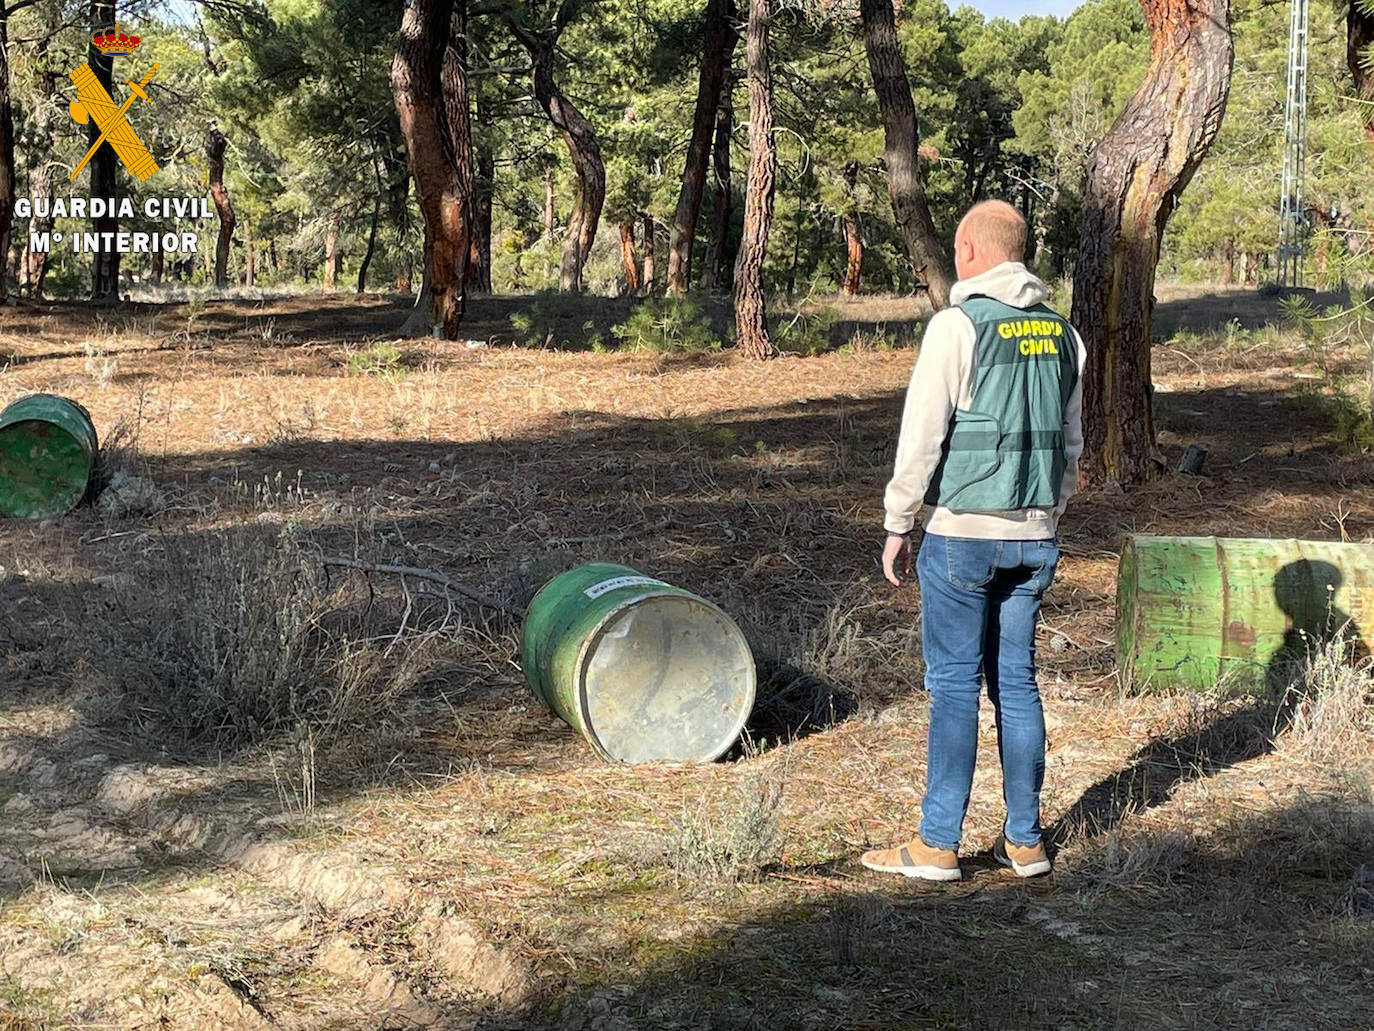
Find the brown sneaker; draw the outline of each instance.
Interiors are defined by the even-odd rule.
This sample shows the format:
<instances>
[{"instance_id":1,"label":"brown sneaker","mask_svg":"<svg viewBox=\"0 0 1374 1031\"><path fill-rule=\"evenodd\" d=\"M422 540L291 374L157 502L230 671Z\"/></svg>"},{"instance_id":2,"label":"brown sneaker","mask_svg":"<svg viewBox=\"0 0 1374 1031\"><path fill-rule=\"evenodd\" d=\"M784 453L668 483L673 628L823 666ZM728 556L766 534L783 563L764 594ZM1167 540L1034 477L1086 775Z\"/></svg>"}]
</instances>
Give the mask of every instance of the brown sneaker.
<instances>
[{"instance_id":1,"label":"brown sneaker","mask_svg":"<svg viewBox=\"0 0 1374 1031\"><path fill-rule=\"evenodd\" d=\"M904 845L892 849L868 851L861 858L862 865L871 870L887 873L899 873L908 877L934 881L958 881L962 877L956 851L929 847L917 836Z\"/></svg>"},{"instance_id":2,"label":"brown sneaker","mask_svg":"<svg viewBox=\"0 0 1374 1031\"><path fill-rule=\"evenodd\" d=\"M1022 847L1009 842L1000 836L993 850L994 858L1004 866L1009 866L1017 876L1025 878L1045 875L1051 872L1051 863L1042 843L1038 843L1031 847Z\"/></svg>"}]
</instances>

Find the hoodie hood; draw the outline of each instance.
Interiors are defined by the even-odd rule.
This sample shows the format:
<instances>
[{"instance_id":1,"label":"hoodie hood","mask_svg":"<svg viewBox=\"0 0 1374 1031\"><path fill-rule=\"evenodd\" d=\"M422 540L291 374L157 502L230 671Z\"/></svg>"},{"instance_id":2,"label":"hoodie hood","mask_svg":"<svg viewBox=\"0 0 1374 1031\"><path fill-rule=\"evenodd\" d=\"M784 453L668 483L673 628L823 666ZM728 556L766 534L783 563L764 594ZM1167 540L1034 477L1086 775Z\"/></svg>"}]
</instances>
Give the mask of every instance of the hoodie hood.
<instances>
[{"instance_id":1,"label":"hoodie hood","mask_svg":"<svg viewBox=\"0 0 1374 1031\"><path fill-rule=\"evenodd\" d=\"M1045 283L1032 273L1020 262L1004 262L977 276L957 282L950 291L950 305L958 305L975 295L984 295L1018 308L1028 308L1045 301L1050 293Z\"/></svg>"}]
</instances>

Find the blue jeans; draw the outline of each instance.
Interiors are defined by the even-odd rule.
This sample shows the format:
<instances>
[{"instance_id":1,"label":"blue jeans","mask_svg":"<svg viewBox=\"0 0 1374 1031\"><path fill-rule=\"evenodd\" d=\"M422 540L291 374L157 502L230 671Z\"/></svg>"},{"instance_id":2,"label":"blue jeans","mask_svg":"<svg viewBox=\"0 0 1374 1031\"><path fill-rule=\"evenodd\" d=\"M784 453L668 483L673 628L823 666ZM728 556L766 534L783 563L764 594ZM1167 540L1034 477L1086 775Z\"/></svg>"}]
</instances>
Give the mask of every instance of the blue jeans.
<instances>
[{"instance_id":1,"label":"blue jeans","mask_svg":"<svg viewBox=\"0 0 1374 1031\"><path fill-rule=\"evenodd\" d=\"M922 607L922 634L930 708L926 787L919 835L929 847L957 849L971 793L978 739L978 712L984 679L995 711L1006 810L1005 837L1013 844L1028 847L1041 842L1039 801L1045 766L1045 727L1035 670L1035 631L1042 598L1053 578L1059 554L1054 540L1018 541L951 538L926 533L916 560Z\"/></svg>"}]
</instances>

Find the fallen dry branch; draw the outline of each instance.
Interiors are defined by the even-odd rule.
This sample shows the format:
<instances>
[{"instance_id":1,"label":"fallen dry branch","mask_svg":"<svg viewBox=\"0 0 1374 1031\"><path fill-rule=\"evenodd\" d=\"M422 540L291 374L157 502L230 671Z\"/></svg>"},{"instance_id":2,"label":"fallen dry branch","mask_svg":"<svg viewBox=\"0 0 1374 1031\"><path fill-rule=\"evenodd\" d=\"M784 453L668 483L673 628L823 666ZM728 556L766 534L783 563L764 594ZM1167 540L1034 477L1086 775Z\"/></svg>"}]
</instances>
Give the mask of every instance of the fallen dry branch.
<instances>
[{"instance_id":1,"label":"fallen dry branch","mask_svg":"<svg viewBox=\"0 0 1374 1031\"><path fill-rule=\"evenodd\" d=\"M339 556L321 556L322 565L354 569L365 572L384 573L420 579L438 584L451 591L481 605L509 615L519 617L524 615L524 609L513 607L463 585L437 570L390 564L375 564Z\"/></svg>"}]
</instances>

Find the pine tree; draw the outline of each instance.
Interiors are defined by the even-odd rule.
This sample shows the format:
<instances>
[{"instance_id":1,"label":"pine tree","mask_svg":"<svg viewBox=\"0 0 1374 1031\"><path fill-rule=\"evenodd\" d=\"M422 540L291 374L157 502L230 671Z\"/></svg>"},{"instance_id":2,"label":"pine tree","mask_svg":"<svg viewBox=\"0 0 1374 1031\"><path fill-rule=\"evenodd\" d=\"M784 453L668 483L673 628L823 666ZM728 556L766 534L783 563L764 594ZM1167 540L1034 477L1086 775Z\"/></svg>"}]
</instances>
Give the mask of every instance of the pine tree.
<instances>
[{"instance_id":1,"label":"pine tree","mask_svg":"<svg viewBox=\"0 0 1374 1031\"><path fill-rule=\"evenodd\" d=\"M1220 127L1230 87L1233 54L1229 0L1140 0L1151 38L1151 59L1143 84L1092 156L1089 166L1079 257L1074 280L1073 321L1082 333L1089 357L1084 380L1085 465L1090 478L1122 485L1140 484L1153 469L1155 441L1151 399L1150 351L1155 273L1162 235L1175 201L1193 176Z\"/></svg>"}]
</instances>

